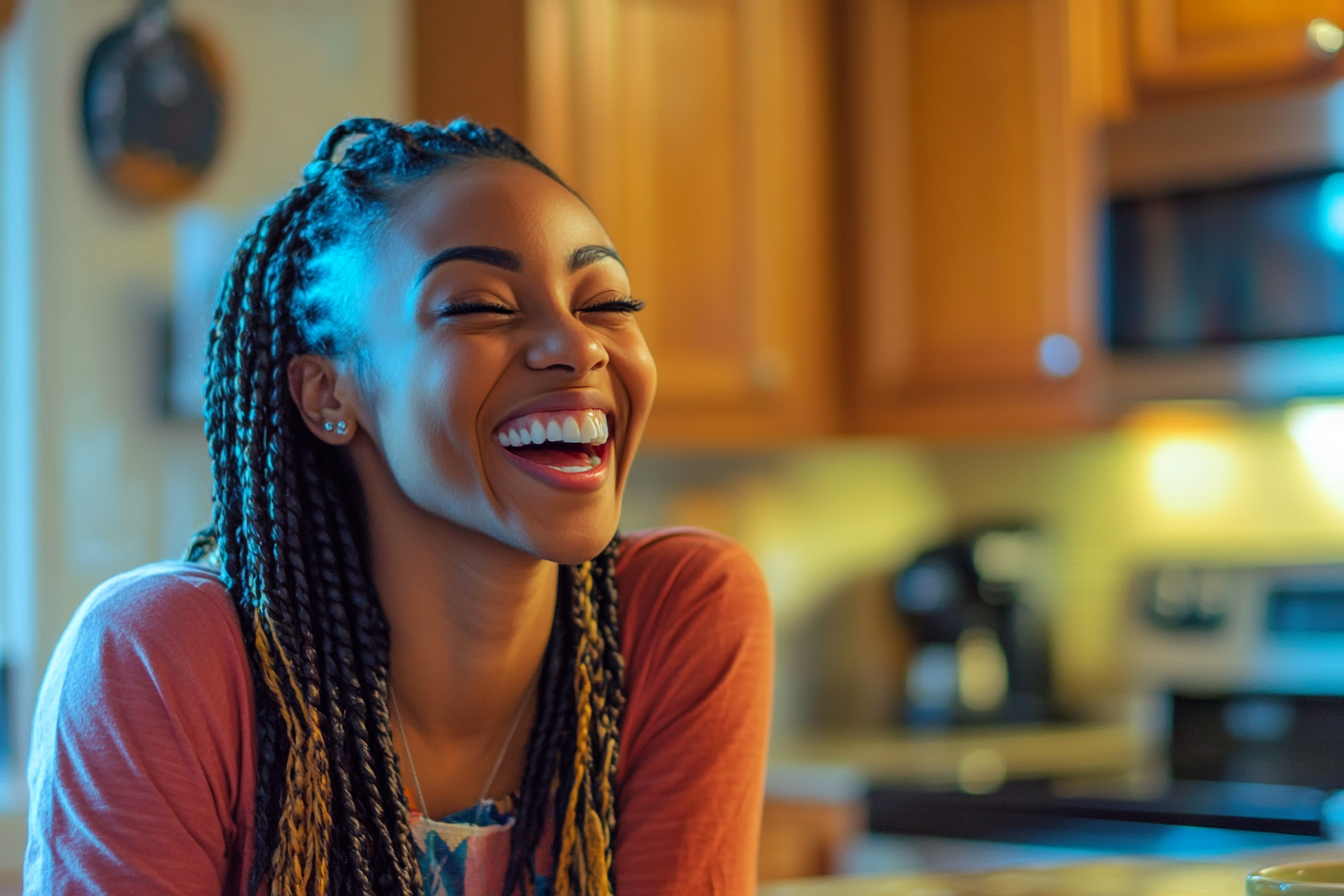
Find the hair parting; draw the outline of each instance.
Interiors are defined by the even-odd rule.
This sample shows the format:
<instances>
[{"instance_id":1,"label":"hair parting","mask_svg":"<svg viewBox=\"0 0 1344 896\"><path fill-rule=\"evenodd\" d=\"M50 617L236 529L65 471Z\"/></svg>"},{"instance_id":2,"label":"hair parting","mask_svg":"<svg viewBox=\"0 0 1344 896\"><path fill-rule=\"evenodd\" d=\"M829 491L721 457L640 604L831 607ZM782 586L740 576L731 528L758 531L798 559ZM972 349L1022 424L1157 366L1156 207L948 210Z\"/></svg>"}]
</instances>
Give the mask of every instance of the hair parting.
<instances>
[{"instance_id":1,"label":"hair parting","mask_svg":"<svg viewBox=\"0 0 1344 896\"><path fill-rule=\"evenodd\" d=\"M218 299L208 349L205 412L214 483L212 524L192 539L186 559L216 564L235 602L256 690L257 763L254 862L249 872L250 893L266 884L274 896L419 895L423 884L388 714L389 630L371 579L359 486L340 449L326 445L307 431L287 391L287 365L296 354L359 355L361 341L346 312L324 287L324 256L353 244L388 213L402 190L432 173L474 158L510 159L560 179L508 134L460 119L445 127L352 118L329 131L304 173L304 181L276 204L239 245ZM616 539L593 561L561 569L553 627L540 670L537 717L529 737L502 896L534 893L541 879L537 853L551 834L549 889L558 896L611 896L620 728L625 699L615 580Z\"/></svg>"}]
</instances>

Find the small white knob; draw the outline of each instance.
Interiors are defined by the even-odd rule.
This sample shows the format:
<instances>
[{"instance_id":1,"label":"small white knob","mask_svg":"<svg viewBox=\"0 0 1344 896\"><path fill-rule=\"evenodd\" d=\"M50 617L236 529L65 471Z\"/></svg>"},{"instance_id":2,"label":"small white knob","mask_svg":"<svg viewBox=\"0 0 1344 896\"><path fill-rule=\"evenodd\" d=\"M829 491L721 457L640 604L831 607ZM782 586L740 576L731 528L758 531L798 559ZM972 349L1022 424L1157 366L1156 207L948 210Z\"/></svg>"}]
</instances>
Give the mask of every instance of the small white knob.
<instances>
[{"instance_id":1,"label":"small white knob","mask_svg":"<svg viewBox=\"0 0 1344 896\"><path fill-rule=\"evenodd\" d=\"M1038 349L1038 362L1042 371L1048 376L1055 379L1064 379L1075 373L1081 365L1082 353L1076 341L1066 335L1056 333L1046 336L1041 342Z\"/></svg>"},{"instance_id":2,"label":"small white knob","mask_svg":"<svg viewBox=\"0 0 1344 896\"><path fill-rule=\"evenodd\" d=\"M1316 18L1307 25L1306 36L1309 45L1324 55L1333 56L1339 53L1344 46L1344 30L1326 18Z\"/></svg>"}]
</instances>

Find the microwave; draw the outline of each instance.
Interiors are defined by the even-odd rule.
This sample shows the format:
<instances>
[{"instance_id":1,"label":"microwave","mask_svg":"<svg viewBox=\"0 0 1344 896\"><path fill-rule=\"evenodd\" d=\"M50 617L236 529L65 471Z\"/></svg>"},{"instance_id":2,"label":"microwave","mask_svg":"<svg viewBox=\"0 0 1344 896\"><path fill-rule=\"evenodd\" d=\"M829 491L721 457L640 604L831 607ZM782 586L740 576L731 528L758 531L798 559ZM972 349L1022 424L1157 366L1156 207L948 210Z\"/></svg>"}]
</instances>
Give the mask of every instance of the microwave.
<instances>
[{"instance_id":1,"label":"microwave","mask_svg":"<svg viewBox=\"0 0 1344 896\"><path fill-rule=\"evenodd\" d=\"M1231 399L1246 404L1275 404L1300 397L1344 396L1344 88L1327 91L1191 110L1162 110L1112 127L1107 136L1110 198L1105 210L1100 331L1109 350L1109 392L1121 403L1151 399Z\"/></svg>"}]
</instances>

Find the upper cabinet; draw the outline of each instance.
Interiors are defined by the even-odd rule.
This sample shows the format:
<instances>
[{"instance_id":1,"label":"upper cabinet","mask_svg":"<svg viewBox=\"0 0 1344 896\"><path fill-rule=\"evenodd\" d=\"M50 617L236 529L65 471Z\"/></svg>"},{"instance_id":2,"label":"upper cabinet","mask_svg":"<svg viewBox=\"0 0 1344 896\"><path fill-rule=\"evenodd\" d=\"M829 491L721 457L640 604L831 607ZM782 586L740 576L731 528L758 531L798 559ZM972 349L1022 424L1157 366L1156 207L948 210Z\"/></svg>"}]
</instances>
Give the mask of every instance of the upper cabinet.
<instances>
[{"instance_id":1,"label":"upper cabinet","mask_svg":"<svg viewBox=\"0 0 1344 896\"><path fill-rule=\"evenodd\" d=\"M1344 0L1127 0L1132 86L1137 101L1176 96L1330 80L1344 75L1344 61L1339 57L1344 45Z\"/></svg>"},{"instance_id":2,"label":"upper cabinet","mask_svg":"<svg viewBox=\"0 0 1344 896\"><path fill-rule=\"evenodd\" d=\"M416 21L418 114L440 119L465 112L511 128L589 202L606 226L631 273L635 295L647 303L639 319L659 368L659 392L646 439L655 444L758 444L835 432L838 425L833 334L839 298L834 284L829 144L830 92L824 7L820 0L512 0L488 4L419 0Z\"/></svg>"},{"instance_id":3,"label":"upper cabinet","mask_svg":"<svg viewBox=\"0 0 1344 896\"><path fill-rule=\"evenodd\" d=\"M845 28L848 207L851 294L849 371L852 421L861 431L951 435L997 435L1051 431L1090 425L1097 419L1090 382L1098 363L1095 243L1100 195L1095 161L1098 155L1100 7L1085 0L857 0L847 5Z\"/></svg>"}]
</instances>

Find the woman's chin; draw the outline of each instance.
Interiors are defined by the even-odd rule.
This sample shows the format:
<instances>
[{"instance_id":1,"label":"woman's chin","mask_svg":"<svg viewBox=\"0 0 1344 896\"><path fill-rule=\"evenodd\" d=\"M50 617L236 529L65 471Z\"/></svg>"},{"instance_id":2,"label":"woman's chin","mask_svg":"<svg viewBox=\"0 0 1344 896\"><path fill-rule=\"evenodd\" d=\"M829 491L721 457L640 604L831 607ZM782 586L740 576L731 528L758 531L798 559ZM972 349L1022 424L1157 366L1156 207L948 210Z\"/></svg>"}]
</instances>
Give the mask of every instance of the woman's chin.
<instances>
[{"instance_id":1,"label":"woman's chin","mask_svg":"<svg viewBox=\"0 0 1344 896\"><path fill-rule=\"evenodd\" d=\"M532 541L530 553L537 557L563 565L577 565L593 559L605 549L615 535L616 527L612 525L601 527L573 527L564 532L536 533Z\"/></svg>"}]
</instances>

